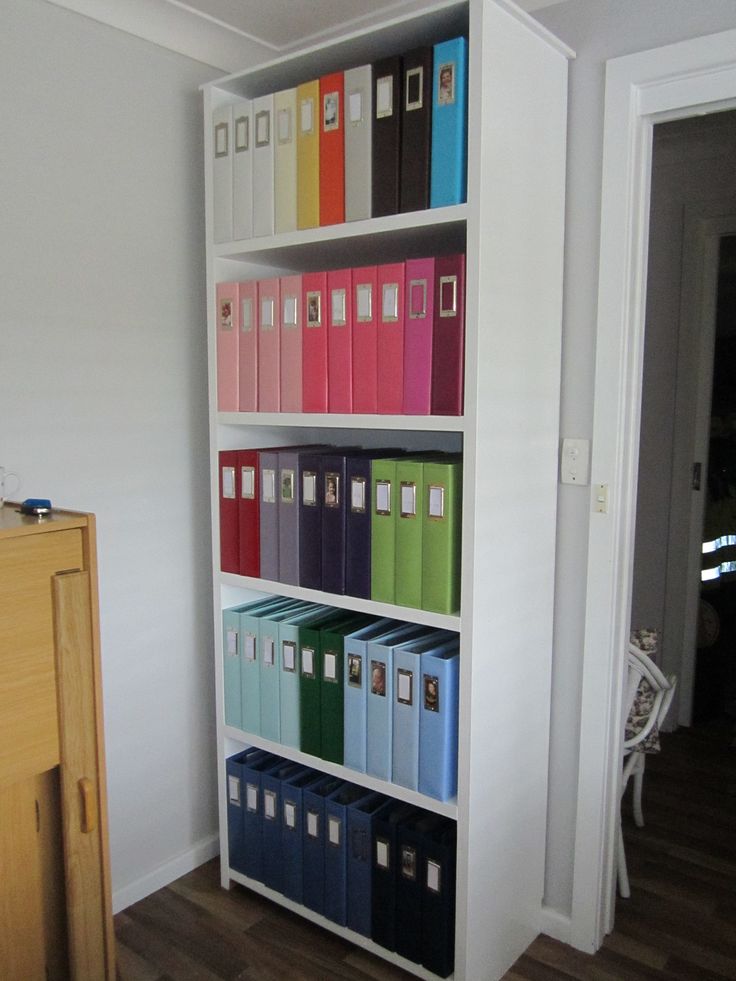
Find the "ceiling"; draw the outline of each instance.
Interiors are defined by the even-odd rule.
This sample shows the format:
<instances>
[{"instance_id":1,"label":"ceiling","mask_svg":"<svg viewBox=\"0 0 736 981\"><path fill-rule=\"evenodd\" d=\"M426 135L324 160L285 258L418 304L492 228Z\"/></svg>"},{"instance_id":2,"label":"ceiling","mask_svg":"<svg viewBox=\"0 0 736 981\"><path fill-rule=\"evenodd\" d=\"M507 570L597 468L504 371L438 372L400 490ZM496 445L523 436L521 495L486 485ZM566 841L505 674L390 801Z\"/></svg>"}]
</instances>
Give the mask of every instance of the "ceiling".
<instances>
[{"instance_id":1,"label":"ceiling","mask_svg":"<svg viewBox=\"0 0 736 981\"><path fill-rule=\"evenodd\" d=\"M236 71L255 57L260 60L273 58L299 47L367 26L376 21L436 4L423 0L47 0L52 3L191 57L225 71ZM560 0L517 0L517 5L530 13Z\"/></svg>"}]
</instances>

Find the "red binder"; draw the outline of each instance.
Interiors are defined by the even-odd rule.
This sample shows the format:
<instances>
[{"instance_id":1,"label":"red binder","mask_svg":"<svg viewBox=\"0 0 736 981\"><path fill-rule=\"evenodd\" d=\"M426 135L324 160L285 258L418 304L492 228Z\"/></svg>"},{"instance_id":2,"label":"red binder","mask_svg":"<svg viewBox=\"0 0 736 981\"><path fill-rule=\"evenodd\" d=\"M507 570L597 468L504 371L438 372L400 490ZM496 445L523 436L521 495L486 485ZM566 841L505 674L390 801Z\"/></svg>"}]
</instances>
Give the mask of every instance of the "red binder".
<instances>
[{"instance_id":1,"label":"red binder","mask_svg":"<svg viewBox=\"0 0 736 981\"><path fill-rule=\"evenodd\" d=\"M238 336L239 332L238 315L238 284L230 282L216 284L216 359L217 405L218 411L238 411L239 406L238 395Z\"/></svg>"},{"instance_id":2,"label":"red binder","mask_svg":"<svg viewBox=\"0 0 736 981\"><path fill-rule=\"evenodd\" d=\"M238 565L240 574L245 576L260 577L260 552L258 451L254 449L242 449L235 452L236 456L237 474L236 480L238 493L237 501L238 549Z\"/></svg>"},{"instance_id":3,"label":"red binder","mask_svg":"<svg viewBox=\"0 0 736 981\"><path fill-rule=\"evenodd\" d=\"M377 343L377 411L382 414L401 414L403 406L404 313L405 275L405 263L380 264L377 268L377 294L378 312Z\"/></svg>"},{"instance_id":4,"label":"red binder","mask_svg":"<svg viewBox=\"0 0 736 981\"><path fill-rule=\"evenodd\" d=\"M319 200L320 226L345 222L344 175L344 75L341 71L321 77L319 83L320 100L319 175Z\"/></svg>"},{"instance_id":5,"label":"red binder","mask_svg":"<svg viewBox=\"0 0 736 981\"><path fill-rule=\"evenodd\" d=\"M234 450L219 451L219 493L220 567L223 572L239 573L240 569L239 565L238 484L238 451Z\"/></svg>"},{"instance_id":6,"label":"red binder","mask_svg":"<svg viewBox=\"0 0 736 981\"><path fill-rule=\"evenodd\" d=\"M257 321L258 325L258 411L263 412L280 412L280 286L278 278L258 281Z\"/></svg>"},{"instance_id":7,"label":"red binder","mask_svg":"<svg viewBox=\"0 0 736 981\"><path fill-rule=\"evenodd\" d=\"M280 283L281 305L280 389L280 406L282 412L302 412L302 275L282 276Z\"/></svg>"},{"instance_id":8,"label":"red binder","mask_svg":"<svg viewBox=\"0 0 736 981\"><path fill-rule=\"evenodd\" d=\"M372 414L377 413L377 266L354 268L352 272L353 296L353 348L352 353L353 375L353 412Z\"/></svg>"},{"instance_id":9,"label":"red binder","mask_svg":"<svg viewBox=\"0 0 736 981\"><path fill-rule=\"evenodd\" d=\"M463 415L464 377L465 282L465 254L437 257L435 265L435 295L433 336L431 413L438 415Z\"/></svg>"},{"instance_id":10,"label":"red binder","mask_svg":"<svg viewBox=\"0 0 736 981\"><path fill-rule=\"evenodd\" d=\"M238 381L239 391L239 410L252 412L258 409L258 333L256 327L257 289L257 280L238 283L238 312L239 334L238 349L239 371Z\"/></svg>"},{"instance_id":11,"label":"red binder","mask_svg":"<svg viewBox=\"0 0 736 981\"><path fill-rule=\"evenodd\" d=\"M303 274L302 279L302 412L325 413L328 409L327 298L327 272L317 272Z\"/></svg>"},{"instance_id":12,"label":"red binder","mask_svg":"<svg viewBox=\"0 0 736 981\"><path fill-rule=\"evenodd\" d=\"M342 269L328 272L327 278L328 318L328 408L330 413L352 413L352 336L353 328L352 305L352 269Z\"/></svg>"}]
</instances>

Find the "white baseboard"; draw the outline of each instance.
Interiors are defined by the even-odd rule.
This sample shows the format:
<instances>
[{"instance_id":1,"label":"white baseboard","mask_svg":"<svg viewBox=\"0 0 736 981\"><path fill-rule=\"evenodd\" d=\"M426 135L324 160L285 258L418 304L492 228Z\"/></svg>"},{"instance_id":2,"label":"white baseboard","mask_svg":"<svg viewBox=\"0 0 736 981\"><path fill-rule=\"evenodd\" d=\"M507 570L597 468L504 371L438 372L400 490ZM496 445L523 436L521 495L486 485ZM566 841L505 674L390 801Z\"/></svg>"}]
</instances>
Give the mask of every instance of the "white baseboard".
<instances>
[{"instance_id":1,"label":"white baseboard","mask_svg":"<svg viewBox=\"0 0 736 981\"><path fill-rule=\"evenodd\" d=\"M199 841L194 847L170 860L139 879L113 892L112 899L113 913L117 913L191 871L219 853L219 836L215 834Z\"/></svg>"},{"instance_id":2,"label":"white baseboard","mask_svg":"<svg viewBox=\"0 0 736 981\"><path fill-rule=\"evenodd\" d=\"M540 932L556 940L560 941L569 945L571 941L572 930L571 929L571 917L551 907L543 905L540 912L539 927Z\"/></svg>"}]
</instances>

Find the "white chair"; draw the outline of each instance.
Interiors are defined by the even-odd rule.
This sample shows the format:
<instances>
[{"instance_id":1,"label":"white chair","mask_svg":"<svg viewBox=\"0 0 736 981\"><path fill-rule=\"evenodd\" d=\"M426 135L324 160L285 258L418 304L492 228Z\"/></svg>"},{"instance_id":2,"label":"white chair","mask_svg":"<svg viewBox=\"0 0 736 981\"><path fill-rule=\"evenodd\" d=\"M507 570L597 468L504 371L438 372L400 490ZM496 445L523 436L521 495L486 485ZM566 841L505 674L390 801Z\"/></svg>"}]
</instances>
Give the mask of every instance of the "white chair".
<instances>
[{"instance_id":1,"label":"white chair","mask_svg":"<svg viewBox=\"0 0 736 981\"><path fill-rule=\"evenodd\" d=\"M667 678L658 667L639 647L630 643L627 654L627 678L625 696L628 709L623 746L624 752L621 785L621 799L624 794L630 778L634 778L632 805L635 823L639 828L644 825L642 806L642 792L646 753L659 751L659 731L671 704L677 681L675 675ZM630 897L630 890L625 857L621 819L619 814L617 867L619 891L623 898Z\"/></svg>"}]
</instances>

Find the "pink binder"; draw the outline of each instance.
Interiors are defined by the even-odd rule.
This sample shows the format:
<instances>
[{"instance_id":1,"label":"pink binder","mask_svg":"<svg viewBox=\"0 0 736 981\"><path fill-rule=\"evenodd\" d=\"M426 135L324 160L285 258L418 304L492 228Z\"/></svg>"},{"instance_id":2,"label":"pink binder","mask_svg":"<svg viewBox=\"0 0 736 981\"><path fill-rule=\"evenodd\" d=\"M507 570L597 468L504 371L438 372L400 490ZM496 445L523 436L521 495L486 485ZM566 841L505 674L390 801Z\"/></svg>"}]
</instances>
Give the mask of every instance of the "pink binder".
<instances>
[{"instance_id":1,"label":"pink binder","mask_svg":"<svg viewBox=\"0 0 736 981\"><path fill-rule=\"evenodd\" d=\"M403 406L404 317L405 262L378 265L377 270L377 298L378 312L377 343L377 411L382 414L401 414Z\"/></svg>"},{"instance_id":2,"label":"pink binder","mask_svg":"<svg viewBox=\"0 0 736 981\"><path fill-rule=\"evenodd\" d=\"M328 358L327 335L327 273L323 272L303 273L302 280L302 316L303 320L302 345L302 412L325 413L328 409Z\"/></svg>"},{"instance_id":3,"label":"pink binder","mask_svg":"<svg viewBox=\"0 0 736 981\"><path fill-rule=\"evenodd\" d=\"M280 408L280 300L279 278L258 280L257 313L258 335L258 411L263 412L278 412Z\"/></svg>"},{"instance_id":4,"label":"pink binder","mask_svg":"<svg viewBox=\"0 0 736 981\"><path fill-rule=\"evenodd\" d=\"M256 326L257 280L238 283L238 307L239 345L238 349L239 371L239 411L257 411L258 379L258 340Z\"/></svg>"},{"instance_id":5,"label":"pink binder","mask_svg":"<svg viewBox=\"0 0 736 981\"><path fill-rule=\"evenodd\" d=\"M328 272L327 283L328 311L328 408L330 413L352 413L352 407L352 269L342 269Z\"/></svg>"},{"instance_id":6,"label":"pink binder","mask_svg":"<svg viewBox=\"0 0 736 981\"><path fill-rule=\"evenodd\" d=\"M434 278L435 262L434 258L406 260L405 299L404 359L403 414L430 415L431 401L432 353L434 306Z\"/></svg>"},{"instance_id":7,"label":"pink binder","mask_svg":"<svg viewBox=\"0 0 736 981\"><path fill-rule=\"evenodd\" d=\"M238 284L231 282L216 284L216 363L217 403L218 411L238 411Z\"/></svg>"},{"instance_id":8,"label":"pink binder","mask_svg":"<svg viewBox=\"0 0 736 981\"><path fill-rule=\"evenodd\" d=\"M436 415L446 415L459 416L463 414L464 387L465 280L465 254L437 257L435 265L435 300L434 321L431 414Z\"/></svg>"},{"instance_id":9,"label":"pink binder","mask_svg":"<svg viewBox=\"0 0 736 981\"><path fill-rule=\"evenodd\" d=\"M281 317L280 380L280 404L282 412L302 412L302 275L293 275L280 278Z\"/></svg>"},{"instance_id":10,"label":"pink binder","mask_svg":"<svg viewBox=\"0 0 736 981\"><path fill-rule=\"evenodd\" d=\"M353 339L352 354L353 376L353 413L375 414L377 410L377 266L354 268L352 272L353 296Z\"/></svg>"}]
</instances>

